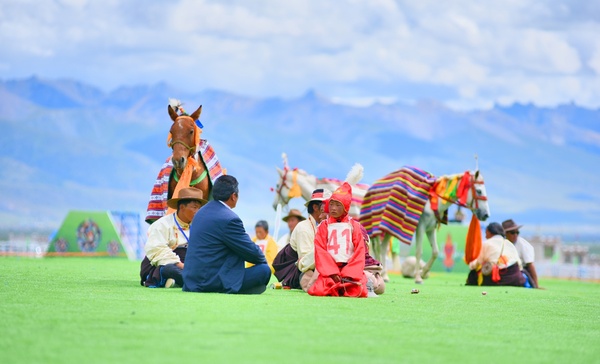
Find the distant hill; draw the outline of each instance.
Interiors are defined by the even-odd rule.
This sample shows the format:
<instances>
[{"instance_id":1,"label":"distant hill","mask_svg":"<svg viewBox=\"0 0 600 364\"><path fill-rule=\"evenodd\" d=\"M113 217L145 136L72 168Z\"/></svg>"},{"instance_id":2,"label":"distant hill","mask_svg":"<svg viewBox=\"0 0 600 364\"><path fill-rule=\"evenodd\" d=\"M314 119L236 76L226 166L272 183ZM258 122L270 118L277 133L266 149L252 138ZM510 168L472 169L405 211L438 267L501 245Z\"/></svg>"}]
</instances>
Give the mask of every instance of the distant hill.
<instances>
[{"instance_id":1,"label":"distant hill","mask_svg":"<svg viewBox=\"0 0 600 364\"><path fill-rule=\"evenodd\" d=\"M321 177L344 178L350 167L358 161L365 167L364 183L371 183L404 165L413 165L437 175L456 173L475 168L474 154L478 155L479 167L485 176L493 222L513 218L531 232L600 236L600 173L596 170L600 163L600 110L591 110L572 104L548 108L525 105L497 106L489 110L462 111L450 109L434 101L358 107L336 103L312 90L297 99L260 99L213 90L186 93L164 83L120 88L109 93L75 80L52 80L32 78L0 81L0 160L2 164L0 215L0 228L26 226L56 228L70 209L145 211L150 190L162 163L171 154L165 140L171 123L166 111L168 97L174 97L183 101L187 110L202 105L203 137L213 145L224 167L241 181L239 213L250 228L257 219L274 219L271 188L277 181L276 166L282 167L281 154L287 152L290 164Z\"/></svg>"}]
</instances>

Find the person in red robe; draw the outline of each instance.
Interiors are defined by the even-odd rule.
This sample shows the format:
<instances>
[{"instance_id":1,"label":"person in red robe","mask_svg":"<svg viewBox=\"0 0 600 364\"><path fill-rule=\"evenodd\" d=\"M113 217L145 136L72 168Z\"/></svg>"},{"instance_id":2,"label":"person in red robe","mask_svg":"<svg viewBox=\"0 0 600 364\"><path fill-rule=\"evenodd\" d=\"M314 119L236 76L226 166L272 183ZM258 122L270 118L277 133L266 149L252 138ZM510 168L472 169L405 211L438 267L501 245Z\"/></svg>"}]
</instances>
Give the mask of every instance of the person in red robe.
<instances>
[{"instance_id":1,"label":"person in red robe","mask_svg":"<svg viewBox=\"0 0 600 364\"><path fill-rule=\"evenodd\" d=\"M332 195L330 199L325 202L329 215L319 226L315 238L315 266L320 275L308 291L309 295L318 296L368 297L367 279L364 273L365 263L365 245L359 222L351 218L348 214L352 197L352 189L348 183L344 183Z\"/></svg>"}]
</instances>

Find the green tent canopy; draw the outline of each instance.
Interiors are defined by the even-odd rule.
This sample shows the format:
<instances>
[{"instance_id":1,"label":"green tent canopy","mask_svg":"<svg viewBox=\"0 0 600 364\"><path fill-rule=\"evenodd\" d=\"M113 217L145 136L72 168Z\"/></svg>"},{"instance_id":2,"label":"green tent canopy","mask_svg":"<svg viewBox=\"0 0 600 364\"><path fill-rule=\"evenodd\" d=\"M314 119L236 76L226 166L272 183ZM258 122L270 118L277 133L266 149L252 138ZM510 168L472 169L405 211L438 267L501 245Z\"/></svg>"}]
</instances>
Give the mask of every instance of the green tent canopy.
<instances>
[{"instance_id":1,"label":"green tent canopy","mask_svg":"<svg viewBox=\"0 0 600 364\"><path fill-rule=\"evenodd\" d=\"M136 259L136 253L129 245L125 243L111 216L111 213L107 211L70 211L63 222L60 228L51 241L46 252L46 256L110 257Z\"/></svg>"}]
</instances>

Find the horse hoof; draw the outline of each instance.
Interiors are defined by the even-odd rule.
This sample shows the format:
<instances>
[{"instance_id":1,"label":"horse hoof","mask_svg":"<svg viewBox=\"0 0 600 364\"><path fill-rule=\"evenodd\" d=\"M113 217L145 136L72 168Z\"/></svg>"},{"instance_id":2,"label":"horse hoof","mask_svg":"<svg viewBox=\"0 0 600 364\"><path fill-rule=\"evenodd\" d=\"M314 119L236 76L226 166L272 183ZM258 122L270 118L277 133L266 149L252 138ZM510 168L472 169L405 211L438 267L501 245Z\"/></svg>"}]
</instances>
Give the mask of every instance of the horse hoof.
<instances>
[{"instance_id":1,"label":"horse hoof","mask_svg":"<svg viewBox=\"0 0 600 364\"><path fill-rule=\"evenodd\" d=\"M415 279L415 283L418 284L423 284L423 279L419 278L420 279Z\"/></svg>"}]
</instances>

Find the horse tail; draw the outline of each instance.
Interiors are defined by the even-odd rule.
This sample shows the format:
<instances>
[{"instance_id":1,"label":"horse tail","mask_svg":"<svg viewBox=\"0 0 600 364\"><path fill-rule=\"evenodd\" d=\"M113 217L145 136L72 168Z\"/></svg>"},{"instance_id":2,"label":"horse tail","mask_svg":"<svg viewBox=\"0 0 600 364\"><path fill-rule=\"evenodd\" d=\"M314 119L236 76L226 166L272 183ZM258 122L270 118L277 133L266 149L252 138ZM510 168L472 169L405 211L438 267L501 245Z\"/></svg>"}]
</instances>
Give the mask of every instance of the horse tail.
<instances>
[{"instance_id":1,"label":"horse tail","mask_svg":"<svg viewBox=\"0 0 600 364\"><path fill-rule=\"evenodd\" d=\"M347 182L351 185L356 185L363 178L364 170L363 166L361 164L357 163L351 168L351 169L348 173L345 182Z\"/></svg>"}]
</instances>

